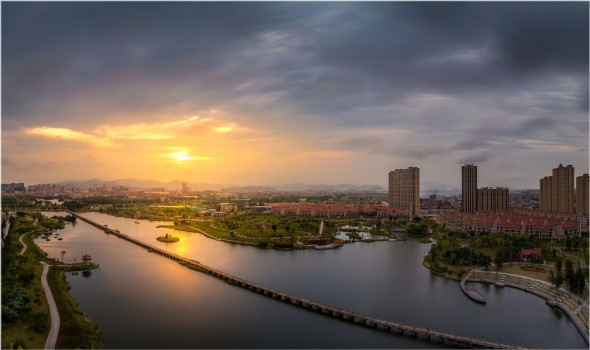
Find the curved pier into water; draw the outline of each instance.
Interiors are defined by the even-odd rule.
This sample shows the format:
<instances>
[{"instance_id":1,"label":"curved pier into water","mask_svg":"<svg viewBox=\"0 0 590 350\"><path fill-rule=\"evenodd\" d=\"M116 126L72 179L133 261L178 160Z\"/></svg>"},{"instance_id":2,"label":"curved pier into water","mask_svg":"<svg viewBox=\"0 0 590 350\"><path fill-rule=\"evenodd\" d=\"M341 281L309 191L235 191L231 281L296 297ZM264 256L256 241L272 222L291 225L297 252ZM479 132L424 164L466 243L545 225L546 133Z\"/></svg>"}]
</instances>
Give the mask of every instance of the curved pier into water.
<instances>
[{"instance_id":1,"label":"curved pier into water","mask_svg":"<svg viewBox=\"0 0 590 350\"><path fill-rule=\"evenodd\" d=\"M331 306L269 288L237 277L205 265L195 260L180 256L149 244L145 243L104 225L99 224L76 213L67 211L72 215L102 230L108 234L112 234L145 248L153 252L177 261L186 266L206 273L232 284L271 298L341 320L356 324L381 330L415 337L430 341L437 341L442 344L473 348L471 347L502 349L521 349L530 347L521 346L493 341L441 331L384 320Z\"/></svg>"},{"instance_id":2,"label":"curved pier into water","mask_svg":"<svg viewBox=\"0 0 590 350\"><path fill-rule=\"evenodd\" d=\"M465 276L460 282L460 287L464 294L466 294L468 297L477 302L485 304L486 302L486 298L476 290L473 288L467 288L466 283L470 276L471 272Z\"/></svg>"}]
</instances>

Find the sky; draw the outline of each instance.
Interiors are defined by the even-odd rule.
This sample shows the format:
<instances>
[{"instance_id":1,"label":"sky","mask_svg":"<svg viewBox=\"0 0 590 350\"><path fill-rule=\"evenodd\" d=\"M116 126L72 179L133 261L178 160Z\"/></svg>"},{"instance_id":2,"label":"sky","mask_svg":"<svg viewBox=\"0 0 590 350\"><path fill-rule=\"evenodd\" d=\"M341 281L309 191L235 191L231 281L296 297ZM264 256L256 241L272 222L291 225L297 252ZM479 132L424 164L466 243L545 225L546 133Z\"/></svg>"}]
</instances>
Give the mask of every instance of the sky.
<instances>
[{"instance_id":1,"label":"sky","mask_svg":"<svg viewBox=\"0 0 590 350\"><path fill-rule=\"evenodd\" d=\"M130 178L253 185L300 183L386 185L389 170L419 166L422 187L460 187L462 163L478 164L478 187L539 188L539 181L561 163L575 166L575 177L589 171L589 2L187 2L2 2L2 182L49 183L65 180Z\"/></svg>"}]
</instances>

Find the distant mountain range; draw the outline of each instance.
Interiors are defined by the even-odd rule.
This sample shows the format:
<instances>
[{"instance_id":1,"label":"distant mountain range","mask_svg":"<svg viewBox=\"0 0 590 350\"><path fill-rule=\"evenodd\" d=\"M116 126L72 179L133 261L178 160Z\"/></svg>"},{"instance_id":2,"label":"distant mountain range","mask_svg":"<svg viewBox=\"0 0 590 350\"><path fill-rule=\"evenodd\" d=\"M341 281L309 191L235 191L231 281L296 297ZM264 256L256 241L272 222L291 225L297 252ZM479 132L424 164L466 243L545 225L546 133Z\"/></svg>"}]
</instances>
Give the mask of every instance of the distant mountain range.
<instances>
[{"instance_id":1,"label":"distant mountain range","mask_svg":"<svg viewBox=\"0 0 590 350\"><path fill-rule=\"evenodd\" d=\"M223 184L200 182L193 182L177 180L165 182L149 179L134 179L130 178L113 180L94 179L81 181L77 180L64 181L57 184L67 187L77 187L83 189L94 187L94 185L101 186L104 184L108 187L119 186L123 186L135 189L164 188L170 190L178 190L182 189L182 184L186 183L191 190L196 190L200 191L207 190L218 191L225 190L239 192L257 192L288 191L295 192L318 191L362 191L387 192L387 185L364 185L342 184L331 185L325 184L313 184L295 183L285 184L241 186L233 184ZM460 195L462 189L447 185L422 181L421 184L421 197L426 198L433 193L441 196ZM511 191L517 191L522 189L511 189Z\"/></svg>"},{"instance_id":2,"label":"distant mountain range","mask_svg":"<svg viewBox=\"0 0 590 350\"><path fill-rule=\"evenodd\" d=\"M344 184L334 185L294 183L290 184L251 186L238 186L234 184L220 184L200 182L196 183L187 181L177 180L166 182L148 179L132 179L102 180L97 178L83 181L73 180L64 181L57 184L67 187L76 187L84 189L105 185L109 188L115 186L125 186L134 189L165 188L171 190L178 190L182 189L182 184L186 183L191 190L208 190L219 191L224 189L241 192L253 192L257 191L261 192L270 191L295 191L299 192L312 191L326 191L330 190L345 191L386 191L385 187L378 185L360 185Z\"/></svg>"}]
</instances>

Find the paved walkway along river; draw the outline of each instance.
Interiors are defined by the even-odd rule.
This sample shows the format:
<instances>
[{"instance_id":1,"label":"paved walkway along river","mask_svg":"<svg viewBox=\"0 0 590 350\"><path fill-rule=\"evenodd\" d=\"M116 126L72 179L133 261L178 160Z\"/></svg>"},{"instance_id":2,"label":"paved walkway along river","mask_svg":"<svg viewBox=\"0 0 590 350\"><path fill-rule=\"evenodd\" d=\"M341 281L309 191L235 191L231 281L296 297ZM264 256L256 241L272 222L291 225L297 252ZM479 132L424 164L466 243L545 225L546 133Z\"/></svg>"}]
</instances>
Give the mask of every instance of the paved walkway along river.
<instances>
[{"instance_id":1,"label":"paved walkway along river","mask_svg":"<svg viewBox=\"0 0 590 350\"><path fill-rule=\"evenodd\" d=\"M47 279L47 275L50 265L46 264L47 263L41 261L44 267L41 277L41 281L47 300L50 311L51 321L51 325L49 333L45 344L44 349L55 349L56 341L60 326L60 319L56 304L50 289L48 285ZM19 242L23 245L23 247L20 252L22 256L27 249L27 245L22 240L27 233L23 233L19 238Z\"/></svg>"},{"instance_id":2,"label":"paved walkway along river","mask_svg":"<svg viewBox=\"0 0 590 350\"><path fill-rule=\"evenodd\" d=\"M55 349L55 346L60 326L60 319L57 307L51 291L48 284L47 279L47 274L50 266L44 262L40 262L44 267L41 278L42 285L46 296L50 311L51 319L51 327L45 344L44 349Z\"/></svg>"}]
</instances>

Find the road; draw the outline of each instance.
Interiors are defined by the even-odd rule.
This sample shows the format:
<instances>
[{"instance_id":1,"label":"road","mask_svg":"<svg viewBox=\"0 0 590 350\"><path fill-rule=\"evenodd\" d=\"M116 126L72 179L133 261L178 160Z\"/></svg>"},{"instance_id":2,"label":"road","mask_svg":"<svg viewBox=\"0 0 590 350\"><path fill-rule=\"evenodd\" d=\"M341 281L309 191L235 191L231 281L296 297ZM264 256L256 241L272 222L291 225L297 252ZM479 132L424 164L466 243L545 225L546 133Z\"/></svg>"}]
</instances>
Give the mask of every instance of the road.
<instances>
[{"instance_id":1,"label":"road","mask_svg":"<svg viewBox=\"0 0 590 350\"><path fill-rule=\"evenodd\" d=\"M55 346L60 326L60 320L58 310L54 299L51 291L48 285L47 279L47 275L50 265L48 265L44 262L41 261L44 267L41 278L42 285L46 296L50 311L51 319L51 327L45 344L44 349L55 349Z\"/></svg>"}]
</instances>

